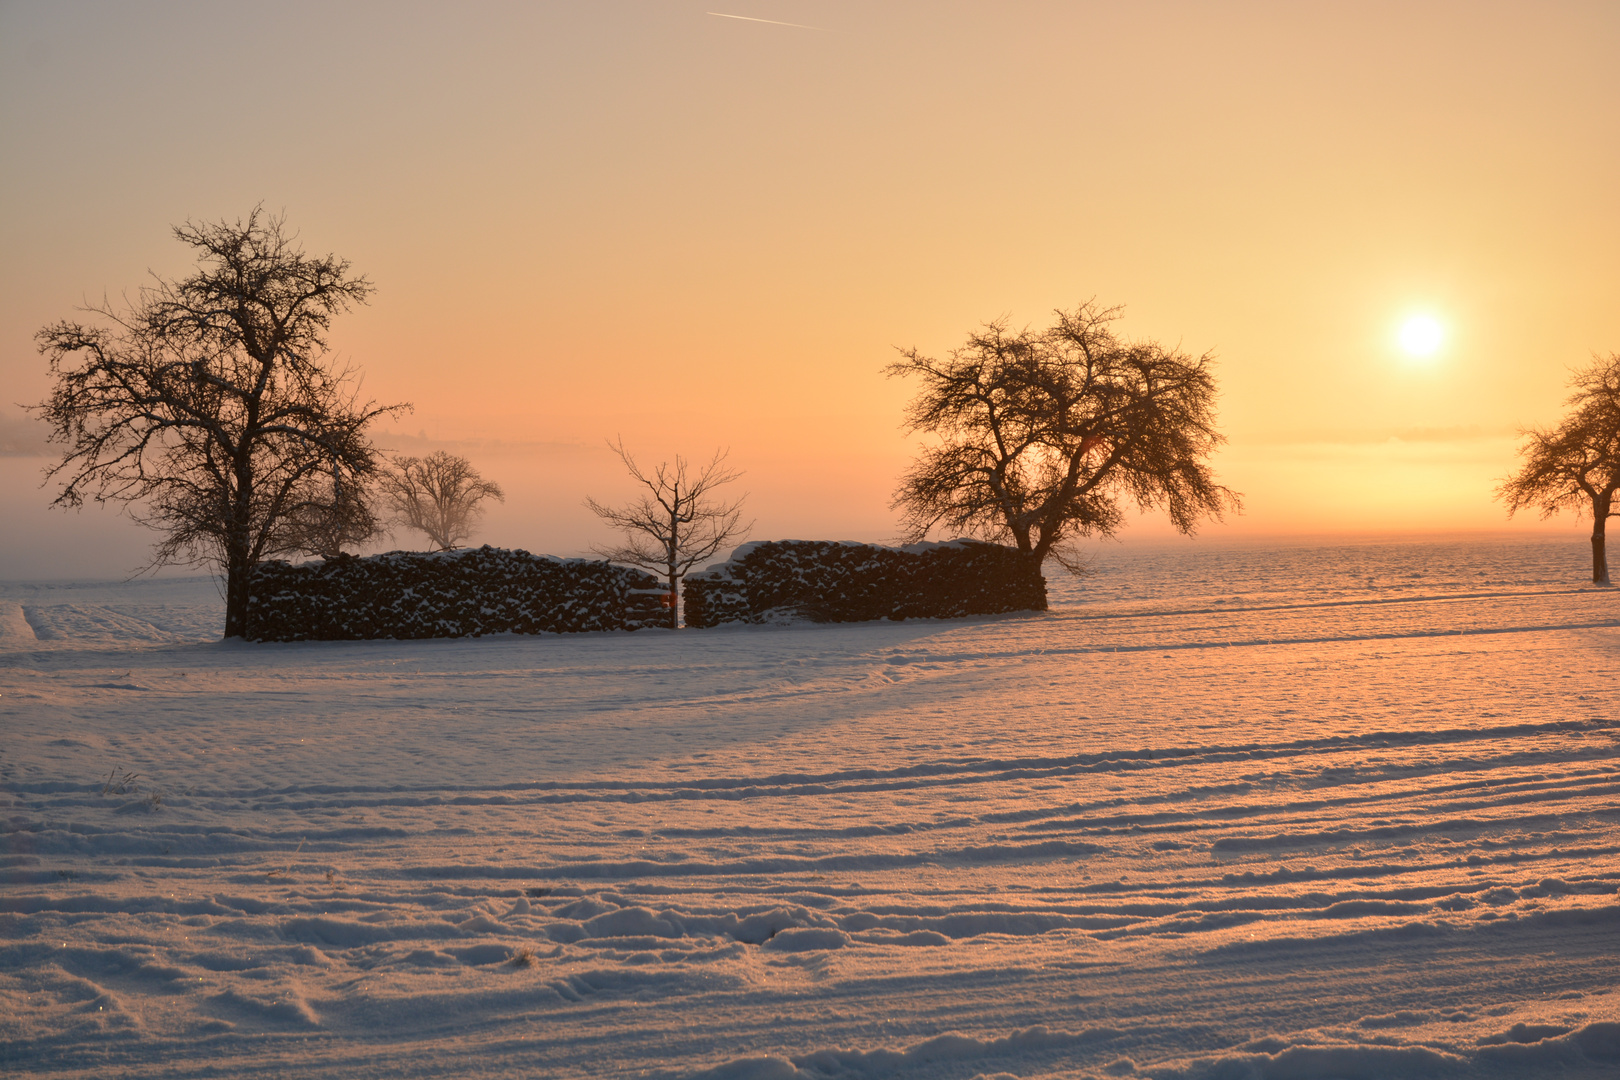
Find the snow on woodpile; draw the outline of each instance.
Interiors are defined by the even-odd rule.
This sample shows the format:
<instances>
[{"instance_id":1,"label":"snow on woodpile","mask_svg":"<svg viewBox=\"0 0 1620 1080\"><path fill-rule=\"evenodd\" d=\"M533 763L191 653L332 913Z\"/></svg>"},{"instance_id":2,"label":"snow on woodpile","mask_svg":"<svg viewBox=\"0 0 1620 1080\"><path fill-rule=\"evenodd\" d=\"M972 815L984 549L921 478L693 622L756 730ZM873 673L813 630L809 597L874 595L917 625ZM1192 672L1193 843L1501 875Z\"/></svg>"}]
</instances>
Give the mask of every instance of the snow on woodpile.
<instances>
[{"instance_id":1,"label":"snow on woodpile","mask_svg":"<svg viewBox=\"0 0 1620 1080\"><path fill-rule=\"evenodd\" d=\"M294 565L278 560L259 565L251 581L248 638L261 641L442 638L490 634L630 630L668 624L669 614L660 602L664 592L651 574L598 561L537 556L524 551L485 547L433 553L395 552L363 558L346 557Z\"/></svg>"},{"instance_id":2,"label":"snow on woodpile","mask_svg":"<svg viewBox=\"0 0 1620 1080\"><path fill-rule=\"evenodd\" d=\"M686 577L684 591L686 624L702 628L732 622L761 623L785 616L820 622L855 622L881 619L934 618L1047 609L1045 578L1014 549L972 540L918 544L899 549L861 543L789 540L743 544L727 562Z\"/></svg>"}]
</instances>

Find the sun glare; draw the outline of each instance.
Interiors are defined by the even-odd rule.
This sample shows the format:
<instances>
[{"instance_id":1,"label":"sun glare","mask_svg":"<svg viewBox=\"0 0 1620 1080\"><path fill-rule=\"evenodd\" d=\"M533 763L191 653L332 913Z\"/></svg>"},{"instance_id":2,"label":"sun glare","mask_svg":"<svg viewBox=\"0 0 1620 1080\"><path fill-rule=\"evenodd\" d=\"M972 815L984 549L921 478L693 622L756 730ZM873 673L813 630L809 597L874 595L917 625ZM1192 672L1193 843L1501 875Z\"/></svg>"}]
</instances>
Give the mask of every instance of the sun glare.
<instances>
[{"instance_id":1,"label":"sun glare","mask_svg":"<svg viewBox=\"0 0 1620 1080\"><path fill-rule=\"evenodd\" d=\"M1432 356L1440 347L1444 338L1444 328L1438 320L1428 315L1413 315L1403 322L1398 333L1398 341L1403 351L1412 356L1419 357Z\"/></svg>"}]
</instances>

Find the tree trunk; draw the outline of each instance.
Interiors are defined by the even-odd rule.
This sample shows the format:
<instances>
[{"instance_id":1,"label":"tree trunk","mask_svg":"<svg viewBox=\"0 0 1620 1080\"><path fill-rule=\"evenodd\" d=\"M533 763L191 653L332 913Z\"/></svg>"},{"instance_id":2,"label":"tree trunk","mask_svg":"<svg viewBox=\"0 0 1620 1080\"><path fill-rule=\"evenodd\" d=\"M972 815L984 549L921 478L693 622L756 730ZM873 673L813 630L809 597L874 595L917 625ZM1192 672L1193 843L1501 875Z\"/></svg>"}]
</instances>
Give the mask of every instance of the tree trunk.
<instances>
[{"instance_id":1,"label":"tree trunk","mask_svg":"<svg viewBox=\"0 0 1620 1080\"><path fill-rule=\"evenodd\" d=\"M249 576L254 563L252 531L252 498L254 483L253 462L250 451L252 445L245 434L239 443L232 467L235 484L232 492L225 538L226 600L226 614L225 639L246 637L249 600ZM249 405L248 425L256 425L258 403L256 397ZM266 380L261 374L260 384Z\"/></svg>"},{"instance_id":2,"label":"tree trunk","mask_svg":"<svg viewBox=\"0 0 1620 1080\"><path fill-rule=\"evenodd\" d=\"M680 607L678 565L680 550L681 523L678 511L680 495L678 489L675 495L675 505L670 508L669 529L666 547L668 561L666 565L668 578L670 610L670 628L677 631L680 627Z\"/></svg>"},{"instance_id":3,"label":"tree trunk","mask_svg":"<svg viewBox=\"0 0 1620 1080\"><path fill-rule=\"evenodd\" d=\"M1037 555L1032 552L1026 556L1029 562L1032 580L1040 580L1044 582L1044 555ZM1046 601L1043 587L1041 600L1038 610L1048 610L1048 605Z\"/></svg>"},{"instance_id":4,"label":"tree trunk","mask_svg":"<svg viewBox=\"0 0 1620 1080\"><path fill-rule=\"evenodd\" d=\"M1591 539L1593 563L1593 584L1606 585L1611 584L1606 560L1605 541L1606 520L1610 512L1612 493L1594 500L1594 524Z\"/></svg>"},{"instance_id":5,"label":"tree trunk","mask_svg":"<svg viewBox=\"0 0 1620 1080\"><path fill-rule=\"evenodd\" d=\"M230 524L226 543L226 614L225 639L246 637L249 601L249 579L253 565L250 530L246 517L248 504L246 499L238 498L233 509L237 519Z\"/></svg>"},{"instance_id":6,"label":"tree trunk","mask_svg":"<svg viewBox=\"0 0 1620 1080\"><path fill-rule=\"evenodd\" d=\"M245 557L239 559L233 554L227 567L226 596L226 622L224 634L225 639L246 637L249 593L249 580L251 569Z\"/></svg>"}]
</instances>

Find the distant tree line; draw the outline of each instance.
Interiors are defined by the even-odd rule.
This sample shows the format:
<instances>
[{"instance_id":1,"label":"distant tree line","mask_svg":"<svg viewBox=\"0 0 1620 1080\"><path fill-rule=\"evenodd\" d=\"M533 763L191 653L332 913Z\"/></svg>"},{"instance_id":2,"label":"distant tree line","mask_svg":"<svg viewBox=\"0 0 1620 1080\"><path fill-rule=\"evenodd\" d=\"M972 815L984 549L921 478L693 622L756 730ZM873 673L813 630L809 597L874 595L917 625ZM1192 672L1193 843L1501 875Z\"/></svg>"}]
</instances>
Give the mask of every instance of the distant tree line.
<instances>
[{"instance_id":1,"label":"distant tree line","mask_svg":"<svg viewBox=\"0 0 1620 1080\"><path fill-rule=\"evenodd\" d=\"M46 476L62 483L53 504L73 508L89 501L122 504L135 519L161 533L150 564L214 566L225 580L227 638L246 633L249 575L264 560L299 554L335 557L399 527L424 534L432 550L452 551L472 536L489 501L504 501L505 493L464 458L444 451L389 459L370 441L370 422L410 410L407 403L383 405L359 399L357 374L329 356L326 338L333 316L369 300L373 284L336 255L307 256L280 218L256 208L244 219L177 226L173 235L196 252L198 270L177 280L157 279L120 308L105 304L85 309L91 321L65 320L43 328L36 337L55 380L52 393L34 410L65 450ZM605 559L658 571L667 583L670 623L678 626L677 599L680 577L745 532L738 500L716 503L712 490L737 478L720 452L702 468L689 468L683 457L644 472L620 441L612 446L645 493L638 502L616 509L588 500L592 510L627 535L624 545L599 550Z\"/></svg>"},{"instance_id":2,"label":"distant tree line","mask_svg":"<svg viewBox=\"0 0 1620 1080\"><path fill-rule=\"evenodd\" d=\"M330 357L326 337L334 316L368 301L374 286L336 255L306 255L279 217L256 208L244 219L177 226L173 235L197 253L197 271L175 280L156 279L123 305L87 308L91 321L63 320L36 335L56 382L35 410L64 450L47 476L61 482L55 505L115 502L161 534L150 564L213 565L225 579L227 638L245 632L249 574L261 561L293 554L335 556L398 526L424 534L432 550L453 550L471 537L488 503L506 496L464 458L443 451L389 459L370 441L369 425L411 407L360 399L356 372ZM1216 480L1208 462L1220 442L1212 359L1115 334L1119 310L1085 302L1042 330L1012 330L1004 319L986 324L943 360L906 348L886 372L919 381L904 427L928 440L894 495L908 541L939 531L1010 545L1039 567L1046 559L1083 571L1071 541L1116 532L1128 506L1162 510L1181 533L1241 508L1238 494ZM685 574L746 535L741 498L723 500L715 491L739 478L721 450L700 467L680 456L645 470L620 441L609 443L642 493L621 507L586 499L588 508L625 536L623 544L595 549L605 559L654 571L667 584L671 626L678 626L678 585ZM1499 489L1510 511L1591 508L1594 582L1608 583L1604 522L1620 510L1620 354L1575 372L1569 414L1556 429L1526 428L1523 467Z\"/></svg>"},{"instance_id":3,"label":"distant tree line","mask_svg":"<svg viewBox=\"0 0 1620 1080\"><path fill-rule=\"evenodd\" d=\"M116 502L162 534L151 564L214 565L226 579L226 637L241 636L246 628L249 575L261 561L293 554L336 556L397 526L422 533L434 550L451 550L470 538L488 502L505 495L464 458L443 452L389 459L369 439L370 422L410 408L359 400L355 372L330 358L325 337L334 316L368 300L374 286L337 256L307 256L278 217L256 208L243 220L178 226L174 236L197 251L198 270L175 281L158 279L122 308L90 308L96 323L58 322L37 335L57 382L37 411L66 450L48 474L63 483L55 503ZM1237 506L1237 495L1213 480L1206 458L1221 439L1213 424L1216 387L1208 359L1118 339L1110 329L1118 311L1086 304L1039 333L991 322L943 362L907 349L889 373L921 378L922 386L906 417L910 429L935 437L895 494L909 539L920 539L936 527L1012 545L1037 565L1050 556L1078 570L1063 541L1113 532L1122 522L1121 498L1165 509L1181 531ZM645 470L620 441L609 444L643 492L622 507L586 501L625 541L596 551L607 560L652 570L664 580L671 625L676 627L682 576L746 535L741 498L722 499L715 490L739 478L721 450L700 467L680 456Z\"/></svg>"}]
</instances>

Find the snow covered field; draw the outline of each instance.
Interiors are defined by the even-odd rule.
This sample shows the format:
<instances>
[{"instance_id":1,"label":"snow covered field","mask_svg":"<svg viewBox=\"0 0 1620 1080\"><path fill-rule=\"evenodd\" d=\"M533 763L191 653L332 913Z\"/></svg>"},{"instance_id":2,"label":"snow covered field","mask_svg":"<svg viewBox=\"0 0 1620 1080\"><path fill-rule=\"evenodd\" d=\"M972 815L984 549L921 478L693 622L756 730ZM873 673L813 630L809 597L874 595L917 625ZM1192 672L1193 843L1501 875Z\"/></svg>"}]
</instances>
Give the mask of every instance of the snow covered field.
<instances>
[{"instance_id":1,"label":"snow covered field","mask_svg":"<svg viewBox=\"0 0 1620 1080\"><path fill-rule=\"evenodd\" d=\"M33 1076L564 1077L690 1075L733 1078L1055 1076L1247 1077L1612 1076L1620 1066L1620 593L1584 587L1586 549L1566 540L1303 547L1102 547L1085 583L1054 579L1052 612L971 620L418 642L219 644L222 605L206 579L0 588L0 1072Z\"/></svg>"}]
</instances>

